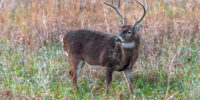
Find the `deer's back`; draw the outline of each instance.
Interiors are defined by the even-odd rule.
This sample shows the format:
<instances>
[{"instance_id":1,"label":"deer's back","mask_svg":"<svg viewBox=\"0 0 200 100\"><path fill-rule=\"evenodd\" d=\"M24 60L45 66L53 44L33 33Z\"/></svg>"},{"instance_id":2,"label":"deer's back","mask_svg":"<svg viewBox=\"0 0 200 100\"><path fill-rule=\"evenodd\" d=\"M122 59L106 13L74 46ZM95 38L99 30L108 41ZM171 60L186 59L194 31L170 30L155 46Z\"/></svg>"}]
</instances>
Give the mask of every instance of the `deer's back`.
<instances>
[{"instance_id":1,"label":"deer's back","mask_svg":"<svg viewBox=\"0 0 200 100\"><path fill-rule=\"evenodd\" d=\"M102 50L106 50L106 48L114 48L114 40L116 36L115 36L101 32L97 31L87 30L82 29L80 30L76 30L68 32L64 37L64 49L69 53L72 55L81 55L81 56L84 60L89 61L91 62L87 62L95 65L95 64L99 65L100 62L98 62L100 58L99 59L97 58L101 56Z\"/></svg>"}]
</instances>

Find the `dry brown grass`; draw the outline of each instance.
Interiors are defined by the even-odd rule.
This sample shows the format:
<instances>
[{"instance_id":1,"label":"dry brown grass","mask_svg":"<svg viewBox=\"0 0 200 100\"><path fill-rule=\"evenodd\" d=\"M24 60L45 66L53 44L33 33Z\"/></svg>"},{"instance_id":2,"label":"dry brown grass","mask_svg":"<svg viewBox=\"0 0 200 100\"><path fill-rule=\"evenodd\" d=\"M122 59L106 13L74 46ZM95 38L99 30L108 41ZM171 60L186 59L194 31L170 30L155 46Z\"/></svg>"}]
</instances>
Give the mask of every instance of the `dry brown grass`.
<instances>
[{"instance_id":1,"label":"dry brown grass","mask_svg":"<svg viewBox=\"0 0 200 100\"><path fill-rule=\"evenodd\" d=\"M35 47L50 43L50 42L58 40L59 34L65 34L68 30L81 28L85 28L107 32L112 33L117 33L119 26L119 19L116 13L111 9L102 4L102 0L93 0L88 2L87 0L83 0L81 8L79 0L74 0L69 3L70 0L50 0L52 1L44 0L28 0L30 1L22 0L3 0L1 4L2 6L0 10L0 27L1 33L0 35L5 37L9 40L14 40L18 42L23 43L27 45L31 45L31 47ZM149 44L161 43L164 37L172 38L176 41L181 37L190 36L192 33L194 37L198 36L200 27L199 23L200 19L199 3L190 1L183 0L178 2L178 0L172 1L161 0L160 3L156 0L148 2L148 11L147 15L142 23L144 26L144 30L142 33L142 37L145 41L150 42L154 42ZM122 5L122 11L127 18L129 24L133 23L135 18L140 16L142 11L140 7L136 4L134 0L125 0Z\"/></svg>"}]
</instances>

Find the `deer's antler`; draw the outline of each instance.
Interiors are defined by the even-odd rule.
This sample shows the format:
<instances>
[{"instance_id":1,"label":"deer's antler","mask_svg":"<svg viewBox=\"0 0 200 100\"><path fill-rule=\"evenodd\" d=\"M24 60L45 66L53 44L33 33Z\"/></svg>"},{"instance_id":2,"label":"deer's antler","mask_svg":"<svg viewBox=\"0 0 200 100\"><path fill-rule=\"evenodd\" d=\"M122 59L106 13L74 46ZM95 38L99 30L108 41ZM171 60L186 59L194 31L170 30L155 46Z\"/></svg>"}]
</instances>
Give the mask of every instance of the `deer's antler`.
<instances>
[{"instance_id":1,"label":"deer's antler","mask_svg":"<svg viewBox=\"0 0 200 100\"><path fill-rule=\"evenodd\" d=\"M146 9L144 5L142 4L144 3L139 2L141 1L136 0L137 2L138 3L143 7L144 13L140 19L138 21L137 19L133 26L134 27L143 20L143 19L146 14Z\"/></svg>"},{"instance_id":2,"label":"deer's antler","mask_svg":"<svg viewBox=\"0 0 200 100\"><path fill-rule=\"evenodd\" d=\"M105 2L103 3L109 6L115 10L118 14L120 16L121 20L120 20L122 25L125 25L125 21L126 17L122 15L120 9L120 5L121 1L119 0L118 5L119 6L115 6L114 3L114 1L112 0L112 3L109 3Z\"/></svg>"}]
</instances>

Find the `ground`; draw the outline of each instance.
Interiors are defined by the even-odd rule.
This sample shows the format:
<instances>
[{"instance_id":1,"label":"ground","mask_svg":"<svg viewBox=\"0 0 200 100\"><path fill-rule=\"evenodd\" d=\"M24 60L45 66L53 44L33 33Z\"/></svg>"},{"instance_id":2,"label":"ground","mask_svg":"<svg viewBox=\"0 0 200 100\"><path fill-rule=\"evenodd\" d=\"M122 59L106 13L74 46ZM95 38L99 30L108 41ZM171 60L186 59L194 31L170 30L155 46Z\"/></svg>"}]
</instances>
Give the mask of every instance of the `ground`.
<instances>
[{"instance_id":1,"label":"ground","mask_svg":"<svg viewBox=\"0 0 200 100\"><path fill-rule=\"evenodd\" d=\"M78 78L78 84L80 87L80 91L79 93L73 90L69 79L68 72L70 65L68 61L68 57L64 53L60 43L53 43L48 46L39 48L36 50L29 49L25 51L22 46L11 43L1 40L0 43L1 47L0 54L0 98L27 99L31 99L35 98L40 99L70 99L81 100L79 99L89 100L104 99L105 85L104 68L99 68L95 69L84 66ZM136 92L136 99L189 99L196 100L200 99L200 65L199 61L200 57L199 55L200 51L200 43L194 43L183 43L179 45L171 44L171 47L163 48L160 54L159 59L156 57L151 57L151 60L146 60L141 57L138 60L136 65L133 70L134 74L133 75L133 86ZM115 72L113 78L111 88L109 94L109 99L115 100L116 99L125 100L130 99L130 93L123 74L119 72ZM177 49L180 54L178 54Z\"/></svg>"}]
</instances>

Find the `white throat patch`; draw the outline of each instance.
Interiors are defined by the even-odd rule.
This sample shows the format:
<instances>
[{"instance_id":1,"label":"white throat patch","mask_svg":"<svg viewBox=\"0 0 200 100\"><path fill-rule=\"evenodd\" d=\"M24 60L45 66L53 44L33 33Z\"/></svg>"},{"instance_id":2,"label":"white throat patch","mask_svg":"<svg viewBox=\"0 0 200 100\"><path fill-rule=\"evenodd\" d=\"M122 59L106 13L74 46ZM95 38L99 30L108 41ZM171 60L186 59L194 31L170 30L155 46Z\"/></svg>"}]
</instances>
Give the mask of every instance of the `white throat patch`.
<instances>
[{"instance_id":1,"label":"white throat patch","mask_svg":"<svg viewBox=\"0 0 200 100\"><path fill-rule=\"evenodd\" d=\"M128 43L122 43L122 47L127 48L131 48L135 47L135 42L130 42Z\"/></svg>"}]
</instances>

